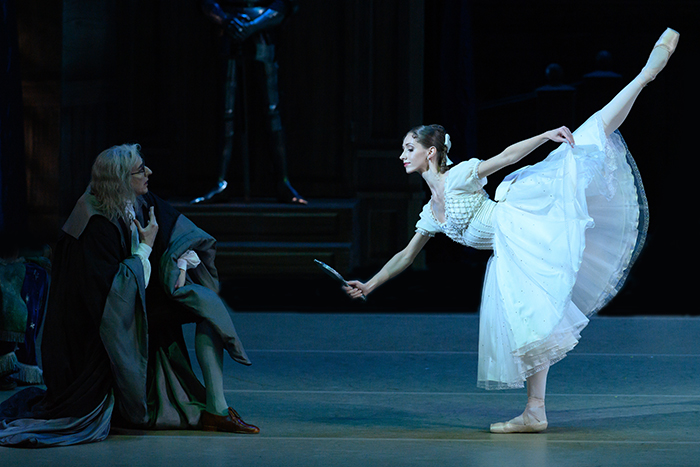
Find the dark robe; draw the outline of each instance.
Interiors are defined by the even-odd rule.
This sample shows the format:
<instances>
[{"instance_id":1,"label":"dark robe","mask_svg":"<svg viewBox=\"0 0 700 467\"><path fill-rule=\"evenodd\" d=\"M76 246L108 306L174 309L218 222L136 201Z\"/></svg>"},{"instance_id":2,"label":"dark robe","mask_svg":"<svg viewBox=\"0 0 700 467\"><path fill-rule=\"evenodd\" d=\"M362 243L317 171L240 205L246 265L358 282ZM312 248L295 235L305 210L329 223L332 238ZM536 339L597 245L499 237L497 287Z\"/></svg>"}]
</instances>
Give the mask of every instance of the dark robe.
<instances>
[{"instance_id":1,"label":"dark robe","mask_svg":"<svg viewBox=\"0 0 700 467\"><path fill-rule=\"evenodd\" d=\"M214 266L215 240L161 199L150 193L139 199L136 211L142 225L147 224L149 207L153 205L160 228L150 258L152 272L147 292L141 259L131 254L130 230L123 221L111 221L94 210L87 194L80 199L65 225L55 250L53 272L42 345L42 356L46 392L34 387L17 393L0 406L0 445L44 446L74 444L100 440L107 436L111 422L142 428L195 428L205 404L205 390L193 373L182 333L182 323L206 320L222 338L229 355L241 364L250 364L234 328L228 306L218 297L218 276ZM190 248L202 259L198 268L189 270L186 285L175 291L174 285L179 274L177 259Z\"/></svg>"}]
</instances>

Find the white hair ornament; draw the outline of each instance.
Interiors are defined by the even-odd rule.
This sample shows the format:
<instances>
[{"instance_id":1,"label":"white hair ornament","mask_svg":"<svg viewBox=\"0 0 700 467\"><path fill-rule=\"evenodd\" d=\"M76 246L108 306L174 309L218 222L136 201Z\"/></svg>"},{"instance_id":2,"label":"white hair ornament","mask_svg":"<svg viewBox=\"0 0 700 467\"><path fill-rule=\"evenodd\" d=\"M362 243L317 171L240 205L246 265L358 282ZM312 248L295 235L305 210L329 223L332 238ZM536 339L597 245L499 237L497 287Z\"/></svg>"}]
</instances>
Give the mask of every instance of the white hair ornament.
<instances>
[{"instance_id":1,"label":"white hair ornament","mask_svg":"<svg viewBox=\"0 0 700 467\"><path fill-rule=\"evenodd\" d=\"M453 165L453 163L450 159L447 154L448 154L451 148L451 140L449 134L445 133L444 146L445 144L446 150L445 161L447 166L452 165Z\"/></svg>"}]
</instances>

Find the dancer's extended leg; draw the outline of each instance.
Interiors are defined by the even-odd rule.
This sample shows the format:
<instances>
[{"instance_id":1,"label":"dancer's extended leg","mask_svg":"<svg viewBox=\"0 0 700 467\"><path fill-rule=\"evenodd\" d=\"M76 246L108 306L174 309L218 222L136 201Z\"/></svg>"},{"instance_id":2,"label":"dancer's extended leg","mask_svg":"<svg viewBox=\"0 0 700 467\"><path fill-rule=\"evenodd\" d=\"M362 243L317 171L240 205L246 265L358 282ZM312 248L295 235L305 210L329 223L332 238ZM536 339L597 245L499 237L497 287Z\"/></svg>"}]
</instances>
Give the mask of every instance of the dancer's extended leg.
<instances>
[{"instance_id":1,"label":"dancer's extended leg","mask_svg":"<svg viewBox=\"0 0 700 467\"><path fill-rule=\"evenodd\" d=\"M530 433L544 431L548 426L545 409L545 402L546 384L549 367L548 365L537 373L527 378L527 390L528 400L524 413L507 422L496 423L491 425L490 430L493 433Z\"/></svg>"},{"instance_id":2,"label":"dancer's extended leg","mask_svg":"<svg viewBox=\"0 0 700 467\"><path fill-rule=\"evenodd\" d=\"M604 124L606 135L609 135L619 128L627 116L641 90L663 69L671 55L674 52L679 40L679 33L671 29L667 29L657 42L651 53L647 63L638 76L634 79L607 104L599 113Z\"/></svg>"}]
</instances>

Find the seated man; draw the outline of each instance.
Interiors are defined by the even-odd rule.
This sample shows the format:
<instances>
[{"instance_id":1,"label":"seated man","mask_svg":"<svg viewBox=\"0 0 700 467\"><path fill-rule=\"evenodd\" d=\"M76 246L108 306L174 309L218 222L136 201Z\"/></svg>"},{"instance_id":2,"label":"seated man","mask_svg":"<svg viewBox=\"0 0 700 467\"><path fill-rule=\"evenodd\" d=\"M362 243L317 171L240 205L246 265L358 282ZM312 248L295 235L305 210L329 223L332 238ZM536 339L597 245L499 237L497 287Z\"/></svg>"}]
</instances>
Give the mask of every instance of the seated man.
<instances>
[{"instance_id":1,"label":"seated man","mask_svg":"<svg viewBox=\"0 0 700 467\"><path fill-rule=\"evenodd\" d=\"M102 152L93 165L91 183L66 222L55 250L51 287L42 343L42 356L46 391L33 387L17 393L0 406L0 445L48 446L73 444L104 440L113 422L128 427L163 429L196 428L241 433L259 433L259 429L242 421L236 412L227 405L223 389L223 349L236 361L246 365L250 364L234 328L228 308L218 295L218 277L214 264L215 240L162 200L148 192L148 179L152 172L144 163L137 145L121 145ZM196 322L195 352L203 374L204 387L192 371L182 332L182 323Z\"/></svg>"}]
</instances>

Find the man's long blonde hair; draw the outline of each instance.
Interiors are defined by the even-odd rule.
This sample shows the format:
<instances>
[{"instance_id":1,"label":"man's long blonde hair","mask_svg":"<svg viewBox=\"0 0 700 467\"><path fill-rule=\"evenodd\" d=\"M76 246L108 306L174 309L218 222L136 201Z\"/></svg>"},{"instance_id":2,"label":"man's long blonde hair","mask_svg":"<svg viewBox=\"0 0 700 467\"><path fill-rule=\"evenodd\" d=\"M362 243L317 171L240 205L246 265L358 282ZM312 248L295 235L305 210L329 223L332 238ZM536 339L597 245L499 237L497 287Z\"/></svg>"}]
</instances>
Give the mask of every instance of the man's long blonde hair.
<instances>
[{"instance_id":1,"label":"man's long blonde hair","mask_svg":"<svg viewBox=\"0 0 700 467\"><path fill-rule=\"evenodd\" d=\"M126 207L130 204L135 205L136 195L131 185L131 174L135 165L141 162L140 146L136 144L124 144L109 148L98 155L92 167L91 180L89 188L89 192L94 196L93 201L94 207L104 215L113 220L120 218L128 220Z\"/></svg>"}]
</instances>

